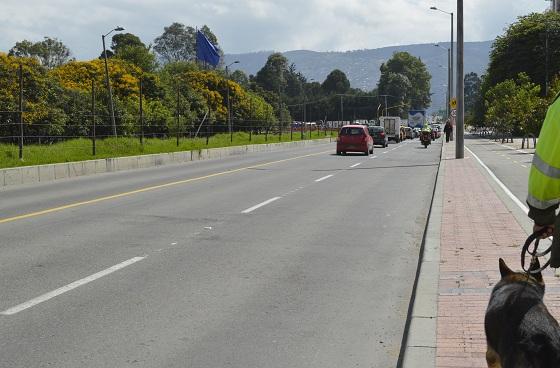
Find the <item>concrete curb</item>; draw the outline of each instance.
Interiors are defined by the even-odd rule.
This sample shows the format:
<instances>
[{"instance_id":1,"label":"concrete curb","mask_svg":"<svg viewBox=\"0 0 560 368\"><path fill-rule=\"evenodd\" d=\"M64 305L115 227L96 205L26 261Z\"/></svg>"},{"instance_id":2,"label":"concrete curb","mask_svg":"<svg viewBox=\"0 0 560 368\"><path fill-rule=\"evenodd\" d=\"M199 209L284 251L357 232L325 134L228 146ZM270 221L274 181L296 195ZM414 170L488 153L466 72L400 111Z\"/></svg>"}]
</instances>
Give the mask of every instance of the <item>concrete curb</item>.
<instances>
[{"instance_id":1,"label":"concrete curb","mask_svg":"<svg viewBox=\"0 0 560 368\"><path fill-rule=\"evenodd\" d=\"M327 143L331 142L333 138L324 138L324 139L249 145L205 149L157 154L111 158L74 162L0 169L0 187L52 181L88 175L160 166L164 165L211 159L219 159L232 156L258 152L268 152Z\"/></svg>"},{"instance_id":2,"label":"concrete curb","mask_svg":"<svg viewBox=\"0 0 560 368\"><path fill-rule=\"evenodd\" d=\"M437 328L437 315L440 251L441 226L443 203L443 178L445 170L445 160L443 160L443 145L440 160L440 167L438 171L430 212L427 225L418 276L410 319L410 323L404 339L405 343L401 368L423 368L436 366Z\"/></svg>"}]
</instances>

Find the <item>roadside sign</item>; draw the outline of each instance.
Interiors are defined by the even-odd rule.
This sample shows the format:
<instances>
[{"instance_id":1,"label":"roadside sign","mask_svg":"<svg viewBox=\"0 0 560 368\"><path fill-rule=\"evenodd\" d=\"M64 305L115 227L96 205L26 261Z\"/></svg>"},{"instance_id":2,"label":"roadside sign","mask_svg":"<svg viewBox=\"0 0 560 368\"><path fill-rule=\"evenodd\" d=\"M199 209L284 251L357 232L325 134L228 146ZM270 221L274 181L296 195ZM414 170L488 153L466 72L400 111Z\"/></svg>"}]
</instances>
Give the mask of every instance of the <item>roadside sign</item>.
<instances>
[{"instance_id":1,"label":"roadside sign","mask_svg":"<svg viewBox=\"0 0 560 368\"><path fill-rule=\"evenodd\" d=\"M452 109L456 109L457 107L457 102L456 98L452 98L450 102L450 106Z\"/></svg>"}]
</instances>

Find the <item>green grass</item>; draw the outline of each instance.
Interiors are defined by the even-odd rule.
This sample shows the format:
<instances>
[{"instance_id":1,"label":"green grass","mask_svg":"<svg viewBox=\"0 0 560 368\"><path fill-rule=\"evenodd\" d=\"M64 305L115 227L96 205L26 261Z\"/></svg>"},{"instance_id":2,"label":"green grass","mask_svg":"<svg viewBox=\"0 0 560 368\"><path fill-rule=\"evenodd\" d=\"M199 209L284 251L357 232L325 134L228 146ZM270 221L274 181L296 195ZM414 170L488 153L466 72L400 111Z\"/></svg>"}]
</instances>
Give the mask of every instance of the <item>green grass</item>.
<instances>
[{"instance_id":1,"label":"green grass","mask_svg":"<svg viewBox=\"0 0 560 368\"><path fill-rule=\"evenodd\" d=\"M290 141L290 133L283 133L282 136L269 134L267 141L264 134L257 135L253 134L250 141L249 133L233 133L233 139L231 143L229 134L218 134L210 137L207 146L205 137L195 139L181 138L177 147L175 138L160 139L156 138L145 138L143 147L138 138L124 137L102 139L96 141L96 156L92 155L92 140L83 138L70 140L50 145L43 144L25 145L23 149L23 160L19 160L19 152L18 145L10 144L0 144L0 168L58 163L117 157L195 150L210 148L269 143ZM325 133L321 132L313 132L309 138L309 132L305 132L304 140L325 138ZM301 132L293 132L293 141L301 140ZM327 133L326 137L337 136L335 132Z\"/></svg>"}]
</instances>

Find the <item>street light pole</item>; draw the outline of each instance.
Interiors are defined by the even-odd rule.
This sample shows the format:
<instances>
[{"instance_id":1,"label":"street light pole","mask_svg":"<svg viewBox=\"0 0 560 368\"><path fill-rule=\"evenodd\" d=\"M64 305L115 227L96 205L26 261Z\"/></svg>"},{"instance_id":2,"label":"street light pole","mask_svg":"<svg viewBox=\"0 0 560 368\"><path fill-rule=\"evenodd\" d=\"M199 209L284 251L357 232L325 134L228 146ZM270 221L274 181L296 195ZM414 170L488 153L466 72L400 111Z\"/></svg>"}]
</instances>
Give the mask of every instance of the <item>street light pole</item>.
<instances>
[{"instance_id":1,"label":"street light pole","mask_svg":"<svg viewBox=\"0 0 560 368\"><path fill-rule=\"evenodd\" d=\"M448 12L440 9L434 6L430 7L431 10L436 10L446 14L450 15L451 23L451 27L450 52L451 56L450 61L451 69L450 67L451 77L451 89L449 90L453 91L454 81L453 77L454 65L454 13L452 12ZM452 97L450 93L450 95L450 100Z\"/></svg>"},{"instance_id":2,"label":"street light pole","mask_svg":"<svg viewBox=\"0 0 560 368\"><path fill-rule=\"evenodd\" d=\"M117 25L117 27L113 29L106 34L102 35L103 52L104 58L105 68L106 86L108 91L109 97L109 107L113 134L116 138L117 132L115 120L113 102L112 95L112 91L109 78L108 65L106 49L105 42L105 37L112 33L114 31L121 31L125 29Z\"/></svg>"},{"instance_id":3,"label":"street light pole","mask_svg":"<svg viewBox=\"0 0 560 368\"><path fill-rule=\"evenodd\" d=\"M227 112L228 128L230 136L230 141L232 141L232 134L231 113L230 101L229 84L229 74L228 70L231 65L239 63L237 60L225 66L226 80L227 87L226 85Z\"/></svg>"},{"instance_id":4,"label":"street light pole","mask_svg":"<svg viewBox=\"0 0 560 368\"><path fill-rule=\"evenodd\" d=\"M433 45L447 50L448 58L448 80L447 84L448 88L447 93L447 99L446 103L447 105L446 110L447 118L450 118L450 108L449 110L452 91L452 77L451 62L452 64L451 57L451 49L449 49L438 44Z\"/></svg>"},{"instance_id":5,"label":"street light pole","mask_svg":"<svg viewBox=\"0 0 560 368\"><path fill-rule=\"evenodd\" d=\"M464 51L463 18L463 0L457 0L457 11L458 15L457 20L457 25L458 29L457 36L457 88L456 133L456 158L460 159L464 158L464 78L463 74L464 60L463 61Z\"/></svg>"}]
</instances>

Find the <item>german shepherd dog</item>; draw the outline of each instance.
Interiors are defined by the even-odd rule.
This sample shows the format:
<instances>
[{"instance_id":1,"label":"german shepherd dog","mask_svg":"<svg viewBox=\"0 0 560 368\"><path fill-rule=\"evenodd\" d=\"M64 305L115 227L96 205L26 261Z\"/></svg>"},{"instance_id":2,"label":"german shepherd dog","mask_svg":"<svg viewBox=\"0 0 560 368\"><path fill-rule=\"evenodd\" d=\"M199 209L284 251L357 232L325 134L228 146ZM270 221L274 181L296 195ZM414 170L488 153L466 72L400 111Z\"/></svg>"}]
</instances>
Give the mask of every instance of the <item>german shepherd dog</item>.
<instances>
[{"instance_id":1,"label":"german shepherd dog","mask_svg":"<svg viewBox=\"0 0 560 368\"><path fill-rule=\"evenodd\" d=\"M491 295L485 317L485 330L487 341L486 360L489 368L547 368L560 367L560 328L558 323L549 312L543 302L545 287L541 273L529 274L522 272L515 272L508 268L504 261L500 257L499 264L501 279L494 287ZM530 269L535 270L541 267L536 259L531 265Z\"/></svg>"}]
</instances>

